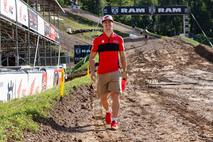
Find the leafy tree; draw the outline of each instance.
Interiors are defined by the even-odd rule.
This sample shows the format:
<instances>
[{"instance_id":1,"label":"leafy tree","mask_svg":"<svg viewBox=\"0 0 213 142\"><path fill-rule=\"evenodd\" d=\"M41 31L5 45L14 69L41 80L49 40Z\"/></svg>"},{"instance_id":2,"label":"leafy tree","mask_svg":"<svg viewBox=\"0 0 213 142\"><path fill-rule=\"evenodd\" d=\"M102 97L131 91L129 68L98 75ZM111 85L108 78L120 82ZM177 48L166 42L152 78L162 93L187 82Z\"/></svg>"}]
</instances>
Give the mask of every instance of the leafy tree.
<instances>
[{"instance_id":1,"label":"leafy tree","mask_svg":"<svg viewBox=\"0 0 213 142\"><path fill-rule=\"evenodd\" d=\"M143 6L147 5L150 6L152 5L157 6L180 5L185 5L189 7L199 23L203 29L209 37L213 37L213 1L211 0L156 0L80 0L81 5L84 9L99 15L103 14L102 13L102 8L108 5L113 6ZM115 20L119 21L125 24L132 25L134 25L138 27L145 28L147 27L148 29L159 34L172 36L175 35L179 34L183 32L183 25L182 16L167 16L157 15L153 16L147 15L124 15L120 16L114 16ZM196 37L200 37L201 31L193 19L191 17L191 31Z\"/></svg>"},{"instance_id":2,"label":"leafy tree","mask_svg":"<svg viewBox=\"0 0 213 142\"><path fill-rule=\"evenodd\" d=\"M64 6L65 2L64 4L64 0L58 0L58 1L60 5Z\"/></svg>"},{"instance_id":3,"label":"leafy tree","mask_svg":"<svg viewBox=\"0 0 213 142\"><path fill-rule=\"evenodd\" d=\"M95 14L100 15L102 14L102 11L105 5L106 5L106 1L104 0L81 0L80 3L81 7L85 10L87 10Z\"/></svg>"}]
</instances>

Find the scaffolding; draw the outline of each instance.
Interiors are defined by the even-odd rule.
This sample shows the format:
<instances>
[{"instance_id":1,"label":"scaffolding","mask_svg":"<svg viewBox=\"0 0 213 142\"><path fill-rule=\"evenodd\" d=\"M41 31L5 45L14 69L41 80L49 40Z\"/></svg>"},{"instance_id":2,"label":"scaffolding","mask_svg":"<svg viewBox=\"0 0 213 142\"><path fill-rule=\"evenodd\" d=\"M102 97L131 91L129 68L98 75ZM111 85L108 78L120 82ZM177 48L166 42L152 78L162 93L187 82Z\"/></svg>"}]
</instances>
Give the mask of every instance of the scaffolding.
<instances>
[{"instance_id":1,"label":"scaffolding","mask_svg":"<svg viewBox=\"0 0 213 142\"><path fill-rule=\"evenodd\" d=\"M57 42L50 39L44 36L39 35L39 33L35 32L28 27L24 26L20 24L16 21L11 20L1 15L0 16L0 66L20 66L24 65L37 66L53 66L57 65L61 63L69 63L69 58L64 53L60 51L60 40ZM60 19L59 15L64 12L63 10L56 0L25 0L24 2L28 4L28 6L32 7L38 14L48 22L55 26L57 30L60 29Z\"/></svg>"}]
</instances>

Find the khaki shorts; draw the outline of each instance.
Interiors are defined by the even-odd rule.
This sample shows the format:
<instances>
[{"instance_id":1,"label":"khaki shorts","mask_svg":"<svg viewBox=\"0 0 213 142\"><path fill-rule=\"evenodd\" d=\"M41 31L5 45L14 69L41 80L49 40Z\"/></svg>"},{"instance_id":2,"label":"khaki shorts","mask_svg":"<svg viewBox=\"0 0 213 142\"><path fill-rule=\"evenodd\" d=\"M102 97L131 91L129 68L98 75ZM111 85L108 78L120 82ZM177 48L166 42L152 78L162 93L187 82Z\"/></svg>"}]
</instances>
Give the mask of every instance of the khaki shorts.
<instances>
[{"instance_id":1,"label":"khaki shorts","mask_svg":"<svg viewBox=\"0 0 213 142\"><path fill-rule=\"evenodd\" d=\"M98 75L97 88L97 92L99 98L100 96L110 92L112 91L117 93L120 94L121 92L121 81L120 72L118 71L114 71L116 72L112 72L104 74L100 74Z\"/></svg>"}]
</instances>

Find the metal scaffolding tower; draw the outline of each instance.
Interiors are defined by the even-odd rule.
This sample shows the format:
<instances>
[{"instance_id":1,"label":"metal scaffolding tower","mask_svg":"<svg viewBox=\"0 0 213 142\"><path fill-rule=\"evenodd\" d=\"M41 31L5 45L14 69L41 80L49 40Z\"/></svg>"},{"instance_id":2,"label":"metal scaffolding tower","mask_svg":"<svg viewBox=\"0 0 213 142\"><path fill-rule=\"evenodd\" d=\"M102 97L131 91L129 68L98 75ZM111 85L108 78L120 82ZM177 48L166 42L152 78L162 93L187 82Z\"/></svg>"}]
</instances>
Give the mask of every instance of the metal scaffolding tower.
<instances>
[{"instance_id":1,"label":"metal scaffolding tower","mask_svg":"<svg viewBox=\"0 0 213 142\"><path fill-rule=\"evenodd\" d=\"M56 42L45 37L46 36L41 36L36 32L29 28L20 24L16 21L11 20L4 16L0 15L0 66L12 66L31 65L42 66L53 66L58 64L58 56L63 56L65 54L61 52L60 55L59 54L60 41ZM56 0L24 0L25 4L26 3L35 10L36 10L39 15L48 22L55 26L58 29L60 29L60 20L59 15L64 12L62 8Z\"/></svg>"}]
</instances>

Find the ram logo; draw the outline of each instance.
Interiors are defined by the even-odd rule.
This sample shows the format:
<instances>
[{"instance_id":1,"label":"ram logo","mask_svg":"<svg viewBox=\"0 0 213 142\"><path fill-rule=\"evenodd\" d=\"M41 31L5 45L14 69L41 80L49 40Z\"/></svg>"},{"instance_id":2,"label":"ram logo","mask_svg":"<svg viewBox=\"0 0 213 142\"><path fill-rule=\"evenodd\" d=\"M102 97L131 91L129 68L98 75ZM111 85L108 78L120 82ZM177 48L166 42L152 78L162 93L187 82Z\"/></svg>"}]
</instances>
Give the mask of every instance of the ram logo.
<instances>
[{"instance_id":1,"label":"ram logo","mask_svg":"<svg viewBox=\"0 0 213 142\"><path fill-rule=\"evenodd\" d=\"M156 12L156 8L154 6L150 6L152 7L149 7L149 12L150 14L154 14Z\"/></svg>"},{"instance_id":2,"label":"ram logo","mask_svg":"<svg viewBox=\"0 0 213 142\"><path fill-rule=\"evenodd\" d=\"M76 54L81 54L81 50L82 49L79 48L75 49Z\"/></svg>"},{"instance_id":3,"label":"ram logo","mask_svg":"<svg viewBox=\"0 0 213 142\"><path fill-rule=\"evenodd\" d=\"M111 10L112 14L116 15L117 14L119 13L119 8L117 7L112 7Z\"/></svg>"},{"instance_id":4,"label":"ram logo","mask_svg":"<svg viewBox=\"0 0 213 142\"><path fill-rule=\"evenodd\" d=\"M181 13L182 11L182 9L180 8L171 8L167 7L169 8L158 8L158 13Z\"/></svg>"}]
</instances>

